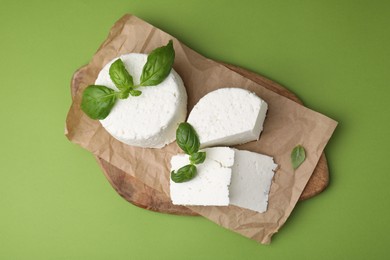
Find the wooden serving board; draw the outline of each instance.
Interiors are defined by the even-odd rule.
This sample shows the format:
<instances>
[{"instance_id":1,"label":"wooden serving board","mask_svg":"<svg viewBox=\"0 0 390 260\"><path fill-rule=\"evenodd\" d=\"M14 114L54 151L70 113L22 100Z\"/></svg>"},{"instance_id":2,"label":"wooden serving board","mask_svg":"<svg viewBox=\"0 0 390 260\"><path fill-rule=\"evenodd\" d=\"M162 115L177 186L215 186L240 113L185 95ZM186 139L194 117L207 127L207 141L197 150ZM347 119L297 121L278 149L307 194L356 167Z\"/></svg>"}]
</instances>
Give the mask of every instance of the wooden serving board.
<instances>
[{"instance_id":1,"label":"wooden serving board","mask_svg":"<svg viewBox=\"0 0 390 260\"><path fill-rule=\"evenodd\" d=\"M198 215L186 207L182 206L173 205L168 197L164 193L157 191L141 182L135 178L98 157L96 159L107 179L118 194L131 203L137 206L145 209L163 213L194 216ZM323 153L299 200L304 200L312 197L320 193L328 186L329 180L329 174L326 157ZM223 65L249 79L267 88L300 104L303 104L293 93L280 85L264 77L257 74L241 68L227 64ZM74 73L71 83L71 92L73 98L80 85L80 79L82 79L85 72L84 66Z\"/></svg>"}]
</instances>

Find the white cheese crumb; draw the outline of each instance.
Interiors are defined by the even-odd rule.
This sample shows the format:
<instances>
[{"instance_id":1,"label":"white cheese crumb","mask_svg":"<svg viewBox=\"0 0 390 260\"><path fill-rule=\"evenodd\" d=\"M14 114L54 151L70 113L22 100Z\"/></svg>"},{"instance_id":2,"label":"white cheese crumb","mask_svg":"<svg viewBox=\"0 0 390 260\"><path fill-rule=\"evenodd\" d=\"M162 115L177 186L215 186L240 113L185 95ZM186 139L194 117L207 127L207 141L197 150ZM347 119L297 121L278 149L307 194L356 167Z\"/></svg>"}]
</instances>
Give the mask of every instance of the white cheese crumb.
<instances>
[{"instance_id":1,"label":"white cheese crumb","mask_svg":"<svg viewBox=\"0 0 390 260\"><path fill-rule=\"evenodd\" d=\"M199 100L190 113L187 121L194 127L200 139L201 147L207 147L219 145L225 145L227 146L241 144L258 139L263 128L263 124L268 107L267 103L251 92L240 88L223 88L210 92Z\"/></svg>"},{"instance_id":2,"label":"white cheese crumb","mask_svg":"<svg viewBox=\"0 0 390 260\"><path fill-rule=\"evenodd\" d=\"M175 135L178 124L185 120L187 111L187 94L183 82L178 74L172 68L171 72L163 82L156 86L139 87L138 90L142 91L141 95L137 97L130 96L126 99L119 99L107 117L100 121L103 127L116 139L130 145L149 148L160 148L170 143L175 140ZM126 68L132 77L135 85L139 83L140 76L142 73L142 69L147 59L147 54L141 54L131 53L119 57L124 63ZM103 85L113 89L117 90L109 75L109 67L117 58L108 63L100 72L95 82L96 85Z\"/></svg>"},{"instance_id":3,"label":"white cheese crumb","mask_svg":"<svg viewBox=\"0 0 390 260\"><path fill-rule=\"evenodd\" d=\"M235 162L232 169L232 177L229 189L230 193L230 204L262 213L267 210L268 202L268 196L275 170L277 166L274 162L272 157L252 152L234 149L235 151Z\"/></svg>"}]
</instances>

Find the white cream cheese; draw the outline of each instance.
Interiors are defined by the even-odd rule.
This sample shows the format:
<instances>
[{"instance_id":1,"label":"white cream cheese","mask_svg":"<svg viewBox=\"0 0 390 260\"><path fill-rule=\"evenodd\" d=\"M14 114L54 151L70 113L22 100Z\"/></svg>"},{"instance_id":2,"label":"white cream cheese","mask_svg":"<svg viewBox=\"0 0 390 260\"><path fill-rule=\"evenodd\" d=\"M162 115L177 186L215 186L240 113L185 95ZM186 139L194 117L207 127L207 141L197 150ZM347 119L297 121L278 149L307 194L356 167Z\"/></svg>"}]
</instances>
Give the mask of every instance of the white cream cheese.
<instances>
[{"instance_id":1,"label":"white cream cheese","mask_svg":"<svg viewBox=\"0 0 390 260\"><path fill-rule=\"evenodd\" d=\"M229 191L228 186L230 183L232 171L231 167L233 166L234 160L234 150L227 147L217 147L215 148L208 148L203 150L206 154L206 159L203 164L196 165L197 169L197 175L192 180L181 183L176 183L170 180L170 195L173 204L180 205L225 206L229 205ZM173 156L171 160L171 171L176 170L190 163L188 155L183 154Z\"/></svg>"},{"instance_id":2,"label":"white cream cheese","mask_svg":"<svg viewBox=\"0 0 390 260\"><path fill-rule=\"evenodd\" d=\"M170 180L170 194L173 205L229 206L233 205L262 213L267 210L268 202L268 196L275 170L277 166L274 162L272 157L252 152L239 150L226 147L216 147L203 149L206 153L206 161L202 164L196 165L197 169L197 174L192 180L181 183L176 183ZM188 155L183 154L173 156L171 160L171 171L176 170L190 163Z\"/></svg>"},{"instance_id":3,"label":"white cream cheese","mask_svg":"<svg viewBox=\"0 0 390 260\"><path fill-rule=\"evenodd\" d=\"M274 162L272 157L252 152L234 149L235 153L235 161L232 170L232 177L229 189L230 195L230 204L262 213L267 210L268 202L268 196L275 170L277 166Z\"/></svg>"},{"instance_id":4,"label":"white cream cheese","mask_svg":"<svg viewBox=\"0 0 390 260\"><path fill-rule=\"evenodd\" d=\"M268 108L267 103L251 92L240 88L223 88L210 92L199 100L190 113L187 122L193 126L199 136L201 147L207 147L221 145L227 146L241 144L258 139L263 128L263 124L266 114Z\"/></svg>"},{"instance_id":5,"label":"white cream cheese","mask_svg":"<svg viewBox=\"0 0 390 260\"><path fill-rule=\"evenodd\" d=\"M140 87L136 89L142 91L141 95L137 97L130 96L126 99L119 99L107 117L100 121L102 125L112 136L120 141L129 145L150 148L160 148L170 143L175 140L175 134L179 123L185 121L187 110L187 94L182 80L178 74L172 69L170 73L164 81L156 86ZM126 68L132 77L135 85L138 84L143 67L147 59L147 54L141 54L131 53L119 57L124 63ZM100 72L95 82L96 85L103 85L113 89L117 90L109 75L109 67L117 58L108 63Z\"/></svg>"}]
</instances>

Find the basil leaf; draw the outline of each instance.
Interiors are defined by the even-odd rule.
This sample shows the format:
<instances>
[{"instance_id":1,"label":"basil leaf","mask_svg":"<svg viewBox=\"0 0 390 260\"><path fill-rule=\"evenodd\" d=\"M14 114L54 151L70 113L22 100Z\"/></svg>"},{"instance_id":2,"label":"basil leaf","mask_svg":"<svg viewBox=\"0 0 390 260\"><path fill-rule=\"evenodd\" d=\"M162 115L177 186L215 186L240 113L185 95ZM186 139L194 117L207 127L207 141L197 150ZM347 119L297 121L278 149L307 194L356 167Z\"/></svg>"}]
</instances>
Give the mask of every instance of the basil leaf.
<instances>
[{"instance_id":1,"label":"basil leaf","mask_svg":"<svg viewBox=\"0 0 390 260\"><path fill-rule=\"evenodd\" d=\"M187 154L191 155L195 153L199 150L200 144L200 142L195 130L189 123L184 122L179 124L179 126L176 131L176 141L179 147Z\"/></svg>"},{"instance_id":2,"label":"basil leaf","mask_svg":"<svg viewBox=\"0 0 390 260\"><path fill-rule=\"evenodd\" d=\"M206 157L206 152L197 152L193 154L192 154L189 159L192 164L200 164L204 162Z\"/></svg>"},{"instance_id":3,"label":"basil leaf","mask_svg":"<svg viewBox=\"0 0 390 260\"><path fill-rule=\"evenodd\" d=\"M134 87L133 79L132 77L126 69L124 64L122 60L121 59L117 59L116 61L112 63L109 69L109 74L111 79L115 85L121 92L129 89L133 87Z\"/></svg>"},{"instance_id":4,"label":"basil leaf","mask_svg":"<svg viewBox=\"0 0 390 260\"><path fill-rule=\"evenodd\" d=\"M171 173L171 178L173 182L180 183L185 182L190 180L196 176L197 172L196 166L190 164L180 168L177 172L173 171Z\"/></svg>"},{"instance_id":5,"label":"basil leaf","mask_svg":"<svg viewBox=\"0 0 390 260\"><path fill-rule=\"evenodd\" d=\"M144 65L140 80L140 86L153 86L157 85L163 81L169 74L171 70L175 57L175 53L172 40L171 39L166 46L160 47L152 51L148 56L146 64Z\"/></svg>"},{"instance_id":6,"label":"basil leaf","mask_svg":"<svg viewBox=\"0 0 390 260\"><path fill-rule=\"evenodd\" d=\"M104 86L96 85L90 85L83 92L81 104L81 108L90 118L95 119L102 119L106 118L109 113L114 105L116 101L117 96L115 91L111 89Z\"/></svg>"},{"instance_id":7,"label":"basil leaf","mask_svg":"<svg viewBox=\"0 0 390 260\"><path fill-rule=\"evenodd\" d=\"M298 145L292 150L291 157L292 167L293 165L294 170L298 168L304 161L306 156L305 150L302 145Z\"/></svg>"},{"instance_id":8,"label":"basil leaf","mask_svg":"<svg viewBox=\"0 0 390 260\"><path fill-rule=\"evenodd\" d=\"M142 94L142 92L138 90L132 89L129 90L130 95L134 96L138 96Z\"/></svg>"}]
</instances>

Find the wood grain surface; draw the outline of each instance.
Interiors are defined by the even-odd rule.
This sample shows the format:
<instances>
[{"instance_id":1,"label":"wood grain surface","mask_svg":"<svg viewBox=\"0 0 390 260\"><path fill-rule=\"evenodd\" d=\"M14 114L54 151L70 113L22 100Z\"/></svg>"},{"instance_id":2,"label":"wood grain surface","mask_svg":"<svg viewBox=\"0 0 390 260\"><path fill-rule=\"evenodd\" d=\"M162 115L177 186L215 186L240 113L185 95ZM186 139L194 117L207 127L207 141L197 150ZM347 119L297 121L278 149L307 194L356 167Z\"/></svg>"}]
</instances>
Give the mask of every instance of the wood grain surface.
<instances>
[{"instance_id":1,"label":"wood grain surface","mask_svg":"<svg viewBox=\"0 0 390 260\"><path fill-rule=\"evenodd\" d=\"M104 174L117 193L129 202L137 206L145 209L163 213L193 216L198 215L184 206L178 206L171 203L170 198L163 193L155 190L136 179L125 172L119 169L97 156L96 159ZM329 172L326 158L323 152L313 173L299 199L304 200L312 197L322 192L328 186L329 180ZM297 96L277 83L257 74L242 68L227 64L223 65L236 72L267 88L296 102L302 104ZM84 66L74 73L71 82L71 92L73 98L85 73Z\"/></svg>"}]
</instances>

